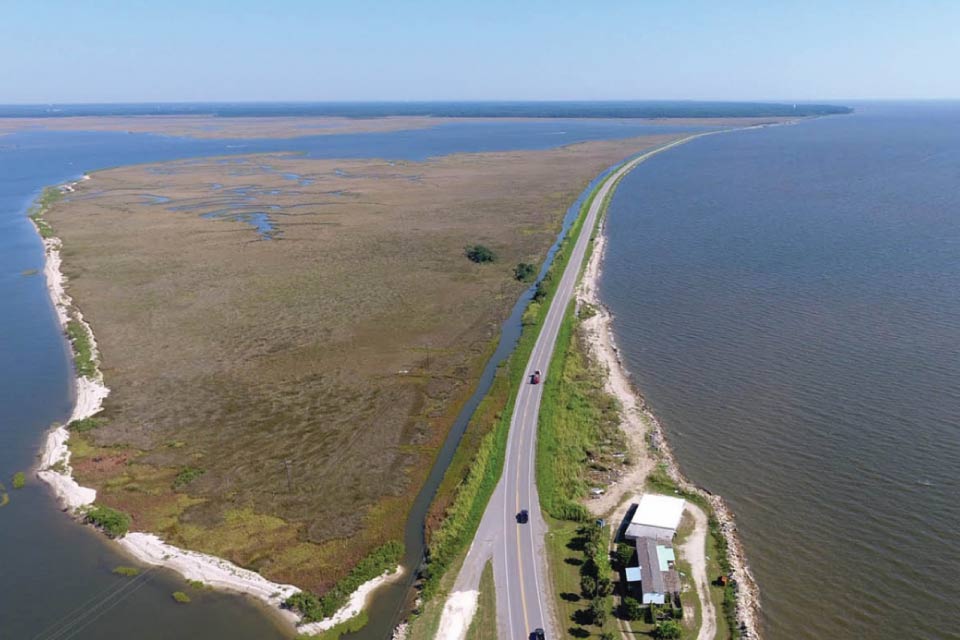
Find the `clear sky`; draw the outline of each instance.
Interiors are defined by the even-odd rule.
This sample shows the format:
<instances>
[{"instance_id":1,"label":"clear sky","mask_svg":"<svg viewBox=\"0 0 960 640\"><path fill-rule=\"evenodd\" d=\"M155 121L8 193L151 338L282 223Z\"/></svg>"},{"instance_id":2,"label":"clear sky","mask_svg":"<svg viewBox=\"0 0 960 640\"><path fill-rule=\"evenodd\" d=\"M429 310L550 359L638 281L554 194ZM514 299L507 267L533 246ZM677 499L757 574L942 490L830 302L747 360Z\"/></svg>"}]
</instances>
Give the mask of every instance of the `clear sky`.
<instances>
[{"instance_id":1,"label":"clear sky","mask_svg":"<svg viewBox=\"0 0 960 640\"><path fill-rule=\"evenodd\" d=\"M343 0L188 0L122 1L0 0L0 103L287 100L705 99L832 100L863 98L960 98L960 0L799 0L795 1L681 0L510 0Z\"/></svg>"}]
</instances>

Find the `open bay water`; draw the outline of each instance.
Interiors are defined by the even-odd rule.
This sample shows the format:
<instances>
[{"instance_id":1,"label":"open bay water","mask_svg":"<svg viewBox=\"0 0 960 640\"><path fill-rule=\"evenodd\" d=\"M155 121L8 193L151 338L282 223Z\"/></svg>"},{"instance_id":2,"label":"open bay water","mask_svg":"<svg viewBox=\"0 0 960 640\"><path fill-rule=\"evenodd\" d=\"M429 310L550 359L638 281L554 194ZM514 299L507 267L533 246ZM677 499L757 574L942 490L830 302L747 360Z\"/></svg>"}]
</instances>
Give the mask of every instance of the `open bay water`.
<instances>
[{"instance_id":1,"label":"open bay water","mask_svg":"<svg viewBox=\"0 0 960 640\"><path fill-rule=\"evenodd\" d=\"M198 637L259 640L284 637L284 632L245 599L219 592L189 590L194 603L180 606L171 599L171 592L185 588L183 580L168 572L154 571L136 580L114 576L111 569L131 562L91 529L79 526L59 511L48 491L30 474L49 424L67 419L72 403L72 376L69 356L44 285L42 243L24 213L43 187L78 178L83 172L114 166L194 157L274 151L293 151L324 158L377 158L417 160L451 153L524 149L545 149L584 140L619 138L645 134L701 130L696 128L656 125L637 121L555 120L547 121L443 124L429 129L372 134L312 136L287 140L202 140L138 134L30 131L0 137L0 482L5 483L11 502L0 509L0 638L42 640L139 638L145 640ZM10 479L16 471L29 472L26 488L12 491Z\"/></svg>"},{"instance_id":2,"label":"open bay water","mask_svg":"<svg viewBox=\"0 0 960 640\"><path fill-rule=\"evenodd\" d=\"M614 329L625 365L664 426L684 470L695 482L726 497L736 515L748 557L760 587L766 636L773 639L867 638L871 639L960 638L960 283L960 103L858 104L856 113L784 126L704 137L648 160L623 180L610 205L607 223L608 243L600 294L614 315Z\"/></svg>"}]
</instances>

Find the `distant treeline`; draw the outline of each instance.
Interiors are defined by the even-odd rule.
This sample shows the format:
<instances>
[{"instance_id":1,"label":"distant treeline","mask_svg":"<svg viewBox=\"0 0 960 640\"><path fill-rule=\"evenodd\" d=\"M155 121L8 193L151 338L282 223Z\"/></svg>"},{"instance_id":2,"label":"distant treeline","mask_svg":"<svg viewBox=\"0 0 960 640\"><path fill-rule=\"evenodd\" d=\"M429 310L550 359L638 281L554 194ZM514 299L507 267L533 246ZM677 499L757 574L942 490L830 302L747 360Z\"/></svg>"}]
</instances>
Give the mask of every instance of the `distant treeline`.
<instances>
[{"instance_id":1,"label":"distant treeline","mask_svg":"<svg viewBox=\"0 0 960 640\"><path fill-rule=\"evenodd\" d=\"M147 115L206 115L222 117L338 116L356 118L369 118L391 116L599 118L671 118L807 116L851 113L852 109L845 106L799 103L732 102L706 101L608 101L492 102L397 102L255 103L204 103L13 105L0 106L0 117L132 116Z\"/></svg>"}]
</instances>

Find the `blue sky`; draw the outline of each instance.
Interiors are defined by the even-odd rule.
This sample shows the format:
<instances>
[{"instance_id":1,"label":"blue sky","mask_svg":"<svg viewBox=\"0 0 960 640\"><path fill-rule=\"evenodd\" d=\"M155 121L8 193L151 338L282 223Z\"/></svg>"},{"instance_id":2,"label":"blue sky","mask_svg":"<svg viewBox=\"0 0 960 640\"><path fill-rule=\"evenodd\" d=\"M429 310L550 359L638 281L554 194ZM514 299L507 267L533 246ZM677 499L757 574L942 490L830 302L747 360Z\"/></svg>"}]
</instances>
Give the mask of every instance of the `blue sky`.
<instances>
[{"instance_id":1,"label":"blue sky","mask_svg":"<svg viewBox=\"0 0 960 640\"><path fill-rule=\"evenodd\" d=\"M107 1L13 0L0 3L0 103L244 100L712 99L829 100L865 98L960 98L960 0L789 2L720 0L499 1L358 0L188 1Z\"/></svg>"}]
</instances>

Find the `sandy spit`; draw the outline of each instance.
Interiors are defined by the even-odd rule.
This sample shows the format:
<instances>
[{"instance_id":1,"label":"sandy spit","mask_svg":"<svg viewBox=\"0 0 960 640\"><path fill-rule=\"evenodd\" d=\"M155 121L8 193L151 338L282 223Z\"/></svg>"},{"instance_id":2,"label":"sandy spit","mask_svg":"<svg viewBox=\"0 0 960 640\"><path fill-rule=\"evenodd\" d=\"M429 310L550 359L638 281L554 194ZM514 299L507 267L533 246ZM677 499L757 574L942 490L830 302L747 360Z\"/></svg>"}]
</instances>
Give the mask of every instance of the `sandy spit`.
<instances>
[{"instance_id":1,"label":"sandy spit","mask_svg":"<svg viewBox=\"0 0 960 640\"><path fill-rule=\"evenodd\" d=\"M761 638L759 623L760 608L759 591L747 561L737 530L733 514L722 497L692 483L683 474L667 441L661 424L646 404L642 395L631 382L631 376L622 362L612 329L612 315L599 298L598 286L606 243L605 228L601 228L596 238L593 252L584 273L578 295L578 302L591 304L597 311L596 315L584 322L591 354L607 373L606 390L619 400L623 409L623 426L631 442L637 444L637 462L632 470L618 483L619 487L603 496L604 508L613 508L624 492L640 486L654 463L648 455L642 455L648 441L659 460L665 464L669 476L681 489L702 495L711 504L727 544L732 576L735 581L737 595L736 618L743 639L757 640ZM595 511L600 506L588 503L588 507Z\"/></svg>"},{"instance_id":2,"label":"sandy spit","mask_svg":"<svg viewBox=\"0 0 960 640\"><path fill-rule=\"evenodd\" d=\"M117 540L118 545L136 559L146 564L171 569L189 580L198 580L209 586L252 596L277 609L284 618L294 625L299 624L300 616L280 606L287 597L301 590L296 586L271 582L256 572L244 569L219 557L178 548L166 543L156 535L140 532L132 532ZM55 425L47 435L40 457L37 476L50 486L63 509L78 517L82 515L83 508L95 503L97 493L95 489L80 486L72 475L68 442L70 435L67 425ZM44 273L49 294L61 327L65 331L70 318L80 322L90 338L94 362L99 364L99 354L93 332L66 292L66 279L61 270L61 239L52 237L43 239L45 254ZM388 572L361 585L346 604L330 618L298 626L298 633L310 635L319 633L358 615L373 591L400 571L400 567L394 572ZM75 381L75 403L67 424L93 416L101 411L109 390L104 383L102 373L97 369L92 377L76 376ZM74 192L77 182L59 186L63 193Z\"/></svg>"}]
</instances>

